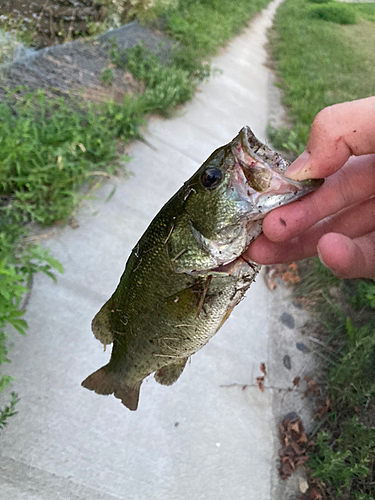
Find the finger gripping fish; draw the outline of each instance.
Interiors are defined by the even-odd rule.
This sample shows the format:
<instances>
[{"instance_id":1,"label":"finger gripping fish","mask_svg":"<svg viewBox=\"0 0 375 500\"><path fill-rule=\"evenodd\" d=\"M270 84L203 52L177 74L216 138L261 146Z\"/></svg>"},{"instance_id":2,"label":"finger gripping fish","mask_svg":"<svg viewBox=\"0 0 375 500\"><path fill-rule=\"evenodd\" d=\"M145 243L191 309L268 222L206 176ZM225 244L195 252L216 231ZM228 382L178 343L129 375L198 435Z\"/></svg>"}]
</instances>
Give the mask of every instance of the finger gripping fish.
<instances>
[{"instance_id":1,"label":"finger gripping fish","mask_svg":"<svg viewBox=\"0 0 375 500\"><path fill-rule=\"evenodd\" d=\"M144 378L155 371L155 378L160 384L171 385L179 378L189 357L205 345L224 323L234 308L241 300L260 269L259 265L246 259L242 256L249 245L261 232L263 218L270 210L295 200L321 185L321 180L294 181L281 174L288 164L279 155L256 139L249 127L244 127L230 143L217 149L198 170L164 206L153 220L131 253L117 288L92 321L92 329L95 337L105 345L114 343L109 363L92 374L82 382L83 387L105 395L112 394L131 410L137 410L140 387Z\"/></svg>"}]
</instances>

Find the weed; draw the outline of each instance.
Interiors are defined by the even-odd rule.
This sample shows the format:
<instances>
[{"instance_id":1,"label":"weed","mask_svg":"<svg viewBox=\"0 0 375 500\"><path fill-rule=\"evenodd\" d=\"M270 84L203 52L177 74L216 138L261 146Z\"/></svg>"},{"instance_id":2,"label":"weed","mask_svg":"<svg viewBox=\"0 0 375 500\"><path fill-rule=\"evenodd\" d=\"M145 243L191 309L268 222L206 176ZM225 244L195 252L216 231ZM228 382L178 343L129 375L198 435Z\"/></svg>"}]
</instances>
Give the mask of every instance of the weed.
<instances>
[{"instance_id":1,"label":"weed","mask_svg":"<svg viewBox=\"0 0 375 500\"><path fill-rule=\"evenodd\" d=\"M169 108L187 101L193 96L195 88L195 78L187 71L178 67L176 64L172 63L168 66L161 63L157 55L148 50L142 45L138 45L126 51L126 67L137 79L145 84L146 89L143 97L145 104L145 110L149 112L154 111L165 111Z\"/></svg>"},{"instance_id":2,"label":"weed","mask_svg":"<svg viewBox=\"0 0 375 500\"><path fill-rule=\"evenodd\" d=\"M0 431L6 426L8 422L6 421L11 417L13 416L18 412L14 409L16 405L19 401L18 397L16 393L12 392L11 395L11 400L9 404L4 409L0 409ZM0 393L1 391L1 382L0 384Z\"/></svg>"},{"instance_id":3,"label":"weed","mask_svg":"<svg viewBox=\"0 0 375 500\"><path fill-rule=\"evenodd\" d=\"M13 218L21 222L26 220L37 221L44 226L52 223L57 220L65 220L82 197L77 191L82 184L90 179L92 171L104 170L113 174L118 165L116 153L116 136L128 140L137 135L144 111L137 100L125 99L121 106L110 101L101 106L87 105L85 108L77 102L67 102L63 97L52 101L47 99L42 90L19 97L16 92L8 95L8 100L0 105L0 194L10 201L1 211L11 210Z\"/></svg>"},{"instance_id":4,"label":"weed","mask_svg":"<svg viewBox=\"0 0 375 500\"><path fill-rule=\"evenodd\" d=\"M125 23L136 18L143 22L152 21L169 9L176 9L178 6L178 0L131 0L130 2L126 0L103 0L102 3L108 8L110 17L118 17L120 23Z\"/></svg>"},{"instance_id":5,"label":"weed","mask_svg":"<svg viewBox=\"0 0 375 500\"><path fill-rule=\"evenodd\" d=\"M18 244L19 238L24 231L20 226L10 223L4 225L5 219L2 219L2 225L0 229L0 239L1 243L0 250L0 366L4 363L9 363L8 356L9 349L7 332L10 326L24 336L28 325L22 317L25 311L21 309L21 300L28 288L32 275L40 271L55 280L53 269L63 273L62 265L50 255L49 251L44 249L39 245L28 245L21 248ZM14 407L17 401L16 395L12 395L11 404L4 409L0 411L0 430L5 424L6 419L14 414ZM0 373L0 395L13 379L6 374Z\"/></svg>"},{"instance_id":6,"label":"weed","mask_svg":"<svg viewBox=\"0 0 375 500\"><path fill-rule=\"evenodd\" d=\"M352 407L356 405L360 407L365 405L367 400L375 397L375 368L373 365L373 354L375 351L375 336L373 330L369 325L365 325L359 328L354 327L351 319L347 317L346 324L346 330L347 336L344 340L344 346L341 352L340 363L331 370L328 375L328 380L331 390L332 398L343 406L351 405Z\"/></svg>"},{"instance_id":7,"label":"weed","mask_svg":"<svg viewBox=\"0 0 375 500\"><path fill-rule=\"evenodd\" d=\"M101 80L105 85L110 86L113 84L114 80L114 72L112 68L107 68L101 71L100 78Z\"/></svg>"},{"instance_id":8,"label":"weed","mask_svg":"<svg viewBox=\"0 0 375 500\"><path fill-rule=\"evenodd\" d=\"M103 21L97 22L86 19L88 35L94 37L106 32L107 31L112 27L113 27L111 22L107 18ZM79 32L75 32L75 37L79 37Z\"/></svg>"},{"instance_id":9,"label":"weed","mask_svg":"<svg viewBox=\"0 0 375 500\"><path fill-rule=\"evenodd\" d=\"M341 449L339 441L336 452L332 449L330 435L326 432L321 432L316 440L315 444L318 451L309 459L309 466L311 467L313 477L317 477L324 482L330 483L336 490L338 496L342 496L344 490L350 489L353 478L365 478L369 473L369 464L370 460L368 456L364 456L361 460L354 456L350 449Z\"/></svg>"},{"instance_id":10,"label":"weed","mask_svg":"<svg viewBox=\"0 0 375 500\"><path fill-rule=\"evenodd\" d=\"M375 283L373 280L369 281L360 281L357 285L356 294L351 298L351 302L354 307L359 308L370 307L375 310Z\"/></svg>"}]
</instances>

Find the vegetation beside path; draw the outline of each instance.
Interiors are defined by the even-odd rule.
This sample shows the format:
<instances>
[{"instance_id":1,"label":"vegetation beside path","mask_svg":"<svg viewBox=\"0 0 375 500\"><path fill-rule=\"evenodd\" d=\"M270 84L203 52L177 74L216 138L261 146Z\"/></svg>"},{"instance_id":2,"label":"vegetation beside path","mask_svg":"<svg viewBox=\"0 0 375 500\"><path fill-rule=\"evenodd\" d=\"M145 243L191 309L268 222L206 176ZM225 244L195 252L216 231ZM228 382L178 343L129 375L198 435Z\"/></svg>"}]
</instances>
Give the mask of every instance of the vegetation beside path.
<instances>
[{"instance_id":1,"label":"vegetation beside path","mask_svg":"<svg viewBox=\"0 0 375 500\"><path fill-rule=\"evenodd\" d=\"M109 52L112 62L102 75L103 82L111 86L113 65L123 65L142 83L144 91L137 95L127 95L122 103L110 101L99 104L91 104L72 97L62 97L54 90L29 93L23 88L10 90L5 101L0 106L0 368L0 431L14 412L18 396L14 393L5 400L3 391L12 382L5 370L14 329L23 335L28 327L23 318L22 299L29 288L33 274L42 271L55 280L54 271L63 272L62 266L47 251L27 238L30 223L48 226L72 221L72 216L86 194L96 187L101 178L114 175L122 169L126 156L119 153L123 145L139 135L139 127L150 112L165 112L192 98L197 82L209 76L211 71L208 59L246 24L250 18L267 4L268 0L228 0L224 3L219 0L181 0L174 2L164 0L154 3L154 11L147 9L145 1L134 2L133 16L139 13L143 19L151 19L154 26L179 42L178 46L166 64L142 46L133 48L121 55L114 41ZM106 0L118 9L123 4L122 0ZM96 26L95 31L100 32L100 26ZM26 40L20 32L20 40Z\"/></svg>"},{"instance_id":2,"label":"vegetation beside path","mask_svg":"<svg viewBox=\"0 0 375 500\"><path fill-rule=\"evenodd\" d=\"M375 280L338 280L316 260L310 260L301 266L301 282L294 291L302 302L308 305L320 323L311 346L325 365L323 372L316 375L323 381L316 416L316 427L310 438L311 444L307 447L310 458L306 464L307 472L310 479L310 489L300 497L304 500L372 500L375 495ZM375 4L342 4L320 0L286 0L278 10L270 37L271 58L277 73L279 85L283 91L283 101L289 113L289 125L278 129L269 128L269 135L275 146L297 155L303 151L313 119L322 108L336 103L375 95L375 67L372 60L375 49Z\"/></svg>"},{"instance_id":3,"label":"vegetation beside path","mask_svg":"<svg viewBox=\"0 0 375 500\"><path fill-rule=\"evenodd\" d=\"M270 130L270 136L276 147L292 150L296 153L302 152L307 141L311 124L317 113L325 107L337 103L366 97L375 94L375 66L372 61L375 50L375 4L343 4L331 1L318 4L308 0L286 0L277 11L273 28L270 32L269 40L273 63L279 77L278 86L283 90L283 102L289 112L290 126L275 130ZM343 9L354 14L353 24L340 24L341 18L338 14L335 22L321 18L317 19L311 14L331 6L337 7L339 12Z\"/></svg>"}]
</instances>

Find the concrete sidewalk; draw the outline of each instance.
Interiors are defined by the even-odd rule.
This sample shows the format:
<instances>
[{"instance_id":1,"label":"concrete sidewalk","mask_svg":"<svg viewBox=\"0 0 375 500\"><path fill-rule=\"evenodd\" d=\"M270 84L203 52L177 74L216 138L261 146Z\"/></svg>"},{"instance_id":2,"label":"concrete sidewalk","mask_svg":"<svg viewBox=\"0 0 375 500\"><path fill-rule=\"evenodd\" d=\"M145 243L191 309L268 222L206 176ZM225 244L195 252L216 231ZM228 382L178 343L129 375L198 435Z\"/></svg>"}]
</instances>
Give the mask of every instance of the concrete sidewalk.
<instances>
[{"instance_id":1,"label":"concrete sidewalk","mask_svg":"<svg viewBox=\"0 0 375 500\"><path fill-rule=\"evenodd\" d=\"M115 289L130 251L155 214L213 150L232 139L243 125L248 124L260 139L264 140L267 122L275 110L270 108L272 75L264 65L266 33L280 0L274 0L213 62L223 73L201 86L195 98L172 120L152 118L145 133L148 144L136 142L132 145L130 169L134 174L122 182L116 182L116 193L108 204L103 202L114 187L111 181L96 193L98 200L87 203L78 216L80 228L67 228L47 243L52 252L64 265L65 273L55 286L46 276L36 276L26 315L30 327L26 338L16 338L9 372L17 381L15 387L21 399L18 411L0 437L0 498L6 500L95 500L104 499L149 500L276 500L288 498L295 485L296 477L289 485L281 484L277 477L278 421L288 412L294 410L307 419L309 411L297 390L290 391L294 377L308 370L311 355L295 349L307 317L286 298L287 292L280 287L270 293L260 276L219 333L194 356L177 383L170 387L161 386L151 377L142 384L139 409L131 413L113 397L103 397L79 387L87 375L107 362L109 355L90 333L90 320ZM261 362L266 363L267 375L263 394L255 384Z\"/></svg>"}]
</instances>

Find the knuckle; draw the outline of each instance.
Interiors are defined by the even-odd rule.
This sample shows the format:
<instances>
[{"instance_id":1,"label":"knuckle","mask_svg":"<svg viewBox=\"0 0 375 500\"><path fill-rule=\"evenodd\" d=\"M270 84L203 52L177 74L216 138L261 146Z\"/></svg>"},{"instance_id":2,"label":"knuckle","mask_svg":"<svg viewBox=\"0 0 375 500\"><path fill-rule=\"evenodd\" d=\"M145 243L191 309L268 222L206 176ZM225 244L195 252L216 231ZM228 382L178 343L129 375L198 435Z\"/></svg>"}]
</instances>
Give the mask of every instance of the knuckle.
<instances>
[{"instance_id":1,"label":"knuckle","mask_svg":"<svg viewBox=\"0 0 375 500\"><path fill-rule=\"evenodd\" d=\"M340 202L340 206L339 204L340 209L347 207L354 203L355 199L354 193L354 189L352 184L350 181L350 173L346 171L342 170L339 172L340 177L340 181L337 186L337 193L338 199Z\"/></svg>"}]
</instances>

